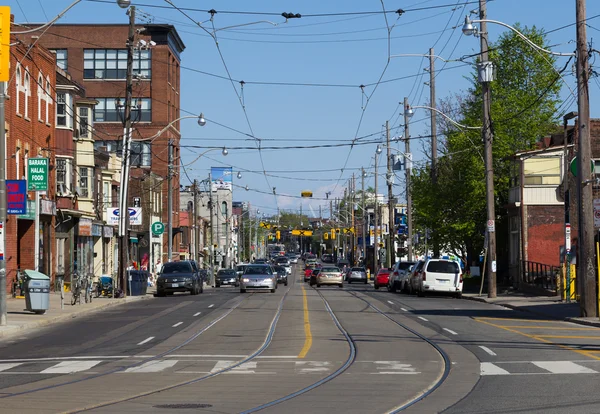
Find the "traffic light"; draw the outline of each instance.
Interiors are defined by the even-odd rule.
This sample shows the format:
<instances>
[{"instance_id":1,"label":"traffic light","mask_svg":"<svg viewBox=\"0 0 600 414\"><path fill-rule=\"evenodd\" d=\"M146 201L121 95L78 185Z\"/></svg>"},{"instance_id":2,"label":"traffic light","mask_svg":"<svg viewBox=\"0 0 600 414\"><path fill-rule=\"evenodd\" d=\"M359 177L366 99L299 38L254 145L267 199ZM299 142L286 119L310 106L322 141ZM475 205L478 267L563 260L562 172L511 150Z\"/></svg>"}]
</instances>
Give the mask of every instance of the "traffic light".
<instances>
[{"instance_id":1,"label":"traffic light","mask_svg":"<svg viewBox=\"0 0 600 414\"><path fill-rule=\"evenodd\" d=\"M324 240L328 240L329 236L329 233L325 232L323 235Z\"/></svg>"},{"instance_id":2,"label":"traffic light","mask_svg":"<svg viewBox=\"0 0 600 414\"><path fill-rule=\"evenodd\" d=\"M279 240L280 240L280 235L281 235L279 230L277 230L276 233L276 239Z\"/></svg>"},{"instance_id":3,"label":"traffic light","mask_svg":"<svg viewBox=\"0 0 600 414\"><path fill-rule=\"evenodd\" d=\"M0 81L4 82L9 81L10 51L10 30L11 26L10 17L10 6L0 6Z\"/></svg>"},{"instance_id":4,"label":"traffic light","mask_svg":"<svg viewBox=\"0 0 600 414\"><path fill-rule=\"evenodd\" d=\"M336 231L337 230L333 229L331 231L331 239L334 240L335 240L336 236Z\"/></svg>"}]
</instances>

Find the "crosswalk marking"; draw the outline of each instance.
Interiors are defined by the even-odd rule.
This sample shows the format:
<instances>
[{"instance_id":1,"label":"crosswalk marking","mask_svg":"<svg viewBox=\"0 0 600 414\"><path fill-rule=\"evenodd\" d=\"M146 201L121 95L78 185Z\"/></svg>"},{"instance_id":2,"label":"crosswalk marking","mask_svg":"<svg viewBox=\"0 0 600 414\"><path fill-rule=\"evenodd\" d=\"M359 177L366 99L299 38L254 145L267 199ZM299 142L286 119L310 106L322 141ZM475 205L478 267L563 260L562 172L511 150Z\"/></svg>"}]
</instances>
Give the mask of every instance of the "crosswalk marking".
<instances>
[{"instance_id":1,"label":"crosswalk marking","mask_svg":"<svg viewBox=\"0 0 600 414\"><path fill-rule=\"evenodd\" d=\"M23 363L0 363L0 372L11 369L18 366L22 364Z\"/></svg>"},{"instance_id":2,"label":"crosswalk marking","mask_svg":"<svg viewBox=\"0 0 600 414\"><path fill-rule=\"evenodd\" d=\"M177 364L178 360L156 360L154 361L147 362L139 366L126 369L123 373L153 373L160 372L168 368L170 368Z\"/></svg>"},{"instance_id":3,"label":"crosswalk marking","mask_svg":"<svg viewBox=\"0 0 600 414\"><path fill-rule=\"evenodd\" d=\"M101 360L86 360L84 361L64 361L57 364L40 372L43 374L67 374L85 371L101 363Z\"/></svg>"},{"instance_id":4,"label":"crosswalk marking","mask_svg":"<svg viewBox=\"0 0 600 414\"><path fill-rule=\"evenodd\" d=\"M570 361L533 361L533 364L554 374L566 374L595 373L599 373L596 371L591 369L575 363Z\"/></svg>"},{"instance_id":5,"label":"crosswalk marking","mask_svg":"<svg viewBox=\"0 0 600 414\"><path fill-rule=\"evenodd\" d=\"M296 361L296 364L295 364L297 372L304 374L311 373L328 372L330 369L330 362L324 361Z\"/></svg>"},{"instance_id":6,"label":"crosswalk marking","mask_svg":"<svg viewBox=\"0 0 600 414\"><path fill-rule=\"evenodd\" d=\"M480 374L483 376L492 375L510 375L510 373L494 364L489 362L482 362L481 365L481 370Z\"/></svg>"},{"instance_id":7,"label":"crosswalk marking","mask_svg":"<svg viewBox=\"0 0 600 414\"><path fill-rule=\"evenodd\" d=\"M235 361L229 360L219 360L210 372L213 373L220 371L227 368L235 363Z\"/></svg>"},{"instance_id":8,"label":"crosswalk marking","mask_svg":"<svg viewBox=\"0 0 600 414\"><path fill-rule=\"evenodd\" d=\"M372 374L377 374L392 375L399 374L403 375L410 374L421 374L410 364L403 363L396 361L374 361L377 367L378 372Z\"/></svg>"}]
</instances>

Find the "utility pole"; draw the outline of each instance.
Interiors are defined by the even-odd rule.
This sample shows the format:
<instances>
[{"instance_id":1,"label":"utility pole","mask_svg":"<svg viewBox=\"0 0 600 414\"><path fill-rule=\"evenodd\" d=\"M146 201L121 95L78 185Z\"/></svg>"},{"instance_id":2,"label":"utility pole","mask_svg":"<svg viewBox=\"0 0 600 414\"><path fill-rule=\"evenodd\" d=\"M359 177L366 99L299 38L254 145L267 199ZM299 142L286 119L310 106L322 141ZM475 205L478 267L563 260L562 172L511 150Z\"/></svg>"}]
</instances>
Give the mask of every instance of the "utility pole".
<instances>
[{"instance_id":1,"label":"utility pole","mask_svg":"<svg viewBox=\"0 0 600 414\"><path fill-rule=\"evenodd\" d=\"M495 223L495 199L493 161L492 146L493 139L491 127L490 110L491 101L490 92L490 85L491 77L486 76L486 72L491 68L491 64L488 60L488 36L486 18L487 20L486 5L486 0L479 0L480 10L480 30L481 60L478 66L482 88L483 122L482 135L483 135L485 158L485 169L487 216L488 246L487 271L488 275L488 298L496 298L496 246ZM483 71L484 76L480 76Z\"/></svg>"},{"instance_id":2,"label":"utility pole","mask_svg":"<svg viewBox=\"0 0 600 414\"><path fill-rule=\"evenodd\" d=\"M434 110L430 110L431 136L431 177L433 185L437 186L437 123L436 118L437 114L435 110L436 109L435 78L435 65L434 48L430 48L429 52L430 66L429 70L430 76L429 87L430 85L430 105ZM437 240L437 233L434 237L433 252L433 257L439 257L440 252L438 238Z\"/></svg>"},{"instance_id":3,"label":"utility pole","mask_svg":"<svg viewBox=\"0 0 600 414\"><path fill-rule=\"evenodd\" d=\"M363 259L363 265L366 265L366 223L365 219L366 215L365 208L365 187L364 189L365 173L364 168L361 168L361 194L362 216L362 246L361 255Z\"/></svg>"},{"instance_id":4,"label":"utility pole","mask_svg":"<svg viewBox=\"0 0 600 414\"><path fill-rule=\"evenodd\" d=\"M356 193L355 188L356 183L355 182L355 175L353 172L352 179L352 189L351 194L352 196L350 208L351 210L351 228L352 230L350 234L351 240L351 252L352 264L355 265L356 257L355 253L356 249L356 245L355 236L356 232L355 225L355 211L354 207L355 203L355 197Z\"/></svg>"},{"instance_id":5,"label":"utility pole","mask_svg":"<svg viewBox=\"0 0 600 414\"><path fill-rule=\"evenodd\" d=\"M229 268L230 260L229 250L230 244L229 235L230 229L230 225L229 223L230 217L228 205L225 202L225 239L224 266L226 269Z\"/></svg>"},{"instance_id":6,"label":"utility pole","mask_svg":"<svg viewBox=\"0 0 600 414\"><path fill-rule=\"evenodd\" d=\"M173 244L173 196L172 179L174 166L173 165L173 143L171 139L169 139L168 146L168 212L168 256L167 261L172 262Z\"/></svg>"},{"instance_id":7,"label":"utility pole","mask_svg":"<svg viewBox=\"0 0 600 414\"><path fill-rule=\"evenodd\" d=\"M388 192L388 244L386 259L386 266L389 270L395 262L395 227L394 223L395 217L395 204L393 196L393 176L391 160L390 132L389 125L389 121L386 120L387 167L387 175L386 173Z\"/></svg>"},{"instance_id":8,"label":"utility pole","mask_svg":"<svg viewBox=\"0 0 600 414\"><path fill-rule=\"evenodd\" d=\"M128 190L130 159L130 147L132 131L131 111L133 83L133 52L135 37L135 6L129 6L129 25L127 45L126 91L124 107L124 132L122 150L122 160L120 194L119 219L119 237L118 241L119 259L118 267L119 277L119 287L126 293L128 256L129 251L128 247L129 243L128 235L129 231Z\"/></svg>"},{"instance_id":9,"label":"utility pole","mask_svg":"<svg viewBox=\"0 0 600 414\"><path fill-rule=\"evenodd\" d=\"M5 326L7 323L7 304L6 281L6 276L5 245L5 235L7 216L6 170L5 164L6 156L6 139L5 116L6 82L0 82L0 224L1 228L0 243L0 252L3 254L0 258L0 326Z\"/></svg>"},{"instance_id":10,"label":"utility pole","mask_svg":"<svg viewBox=\"0 0 600 414\"><path fill-rule=\"evenodd\" d=\"M378 209L378 155L376 152L375 156L375 160L374 164L375 168L375 175L374 184L375 188L374 193L375 193L374 212L374 266L373 278L377 275L379 262L379 256L378 245L379 241L378 236L378 222L379 224L378 217L379 214Z\"/></svg>"},{"instance_id":11,"label":"utility pole","mask_svg":"<svg viewBox=\"0 0 600 414\"><path fill-rule=\"evenodd\" d=\"M577 64L578 116L579 116L578 129L577 191L578 195L578 242L577 275L580 280L581 294L580 308L581 316L588 317L596 316L596 284L594 259L595 255L594 248L594 230L591 174L590 112L589 105L589 61L586 28L586 0L576 0L577 44Z\"/></svg>"},{"instance_id":12,"label":"utility pole","mask_svg":"<svg viewBox=\"0 0 600 414\"><path fill-rule=\"evenodd\" d=\"M405 132L404 136L405 144L405 174L407 206L406 205L407 227L407 257L408 261L413 261L413 240L412 217L412 195L410 190L412 159L410 152L410 142L409 123L408 108L409 110L408 98L404 97L404 116Z\"/></svg>"},{"instance_id":13,"label":"utility pole","mask_svg":"<svg viewBox=\"0 0 600 414\"><path fill-rule=\"evenodd\" d=\"M199 199L198 188L198 184L196 179L194 179L193 187L194 203L194 207L193 211L194 217L193 216L194 236L194 259L197 260L199 259L199 237L198 214L199 208L198 210Z\"/></svg>"}]
</instances>

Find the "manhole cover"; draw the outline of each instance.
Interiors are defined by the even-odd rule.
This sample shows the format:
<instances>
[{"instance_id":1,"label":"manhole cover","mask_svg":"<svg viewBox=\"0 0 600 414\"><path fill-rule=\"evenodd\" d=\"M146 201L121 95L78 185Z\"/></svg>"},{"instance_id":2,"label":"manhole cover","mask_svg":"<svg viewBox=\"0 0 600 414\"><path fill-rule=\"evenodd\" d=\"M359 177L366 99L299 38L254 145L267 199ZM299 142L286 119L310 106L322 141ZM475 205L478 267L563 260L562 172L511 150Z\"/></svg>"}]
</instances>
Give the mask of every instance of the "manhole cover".
<instances>
[{"instance_id":1,"label":"manhole cover","mask_svg":"<svg viewBox=\"0 0 600 414\"><path fill-rule=\"evenodd\" d=\"M169 409L193 409L206 408L210 408L213 406L210 404L186 403L180 403L178 404L167 404L155 405L154 408Z\"/></svg>"}]
</instances>

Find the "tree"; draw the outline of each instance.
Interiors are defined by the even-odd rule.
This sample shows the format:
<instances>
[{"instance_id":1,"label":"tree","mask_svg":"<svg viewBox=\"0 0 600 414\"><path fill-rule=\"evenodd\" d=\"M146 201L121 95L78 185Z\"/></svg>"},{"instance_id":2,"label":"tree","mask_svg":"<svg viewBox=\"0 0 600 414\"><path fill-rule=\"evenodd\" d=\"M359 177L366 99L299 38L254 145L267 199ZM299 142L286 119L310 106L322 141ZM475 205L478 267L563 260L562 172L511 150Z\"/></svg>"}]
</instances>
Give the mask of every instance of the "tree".
<instances>
[{"instance_id":1,"label":"tree","mask_svg":"<svg viewBox=\"0 0 600 414\"><path fill-rule=\"evenodd\" d=\"M558 96L560 88L560 77L554 66L554 58L536 51L511 30L501 35L497 42L490 45L490 58L496 69L496 78L491 84L491 125L494 138L493 151L497 223L496 229L499 239L506 227L502 225L512 177L511 158L516 152L533 148L538 139L556 129ZM439 128L446 137L441 146L443 154L438 161L438 185L432 185L428 164L413 170L412 187L415 228L433 228L433 235L445 250L472 261L483 249L486 219L485 184L485 170L483 160L483 144L480 131L460 129L442 119ZM471 86L465 93L439 102L440 109L462 124L472 126L482 125L482 99L481 88L475 71L470 77ZM538 45L547 48L544 33L536 28L521 28L516 24L517 29ZM500 243L498 257L502 255Z\"/></svg>"}]
</instances>

